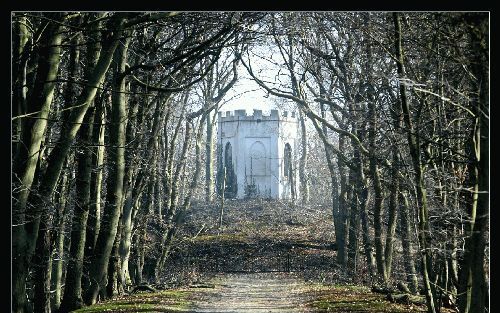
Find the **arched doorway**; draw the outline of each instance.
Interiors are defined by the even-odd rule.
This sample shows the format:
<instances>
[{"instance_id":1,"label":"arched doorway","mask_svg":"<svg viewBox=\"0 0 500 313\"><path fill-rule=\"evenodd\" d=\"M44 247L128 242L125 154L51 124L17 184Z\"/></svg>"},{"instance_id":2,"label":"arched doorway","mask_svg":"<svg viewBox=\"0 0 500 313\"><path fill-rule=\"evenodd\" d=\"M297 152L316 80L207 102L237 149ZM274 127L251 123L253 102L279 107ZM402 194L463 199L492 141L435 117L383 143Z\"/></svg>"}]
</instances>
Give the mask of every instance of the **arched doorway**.
<instances>
[{"instance_id":1,"label":"arched doorway","mask_svg":"<svg viewBox=\"0 0 500 313\"><path fill-rule=\"evenodd\" d=\"M224 149L224 161L223 174L225 171L225 181L224 198L232 198L236 197L237 191L237 178L234 171L232 151L232 146L230 142L227 142Z\"/></svg>"},{"instance_id":2,"label":"arched doorway","mask_svg":"<svg viewBox=\"0 0 500 313\"><path fill-rule=\"evenodd\" d=\"M257 176L266 176L266 153L264 144L259 141L255 141L252 145L250 149L250 173L252 177Z\"/></svg>"}]
</instances>

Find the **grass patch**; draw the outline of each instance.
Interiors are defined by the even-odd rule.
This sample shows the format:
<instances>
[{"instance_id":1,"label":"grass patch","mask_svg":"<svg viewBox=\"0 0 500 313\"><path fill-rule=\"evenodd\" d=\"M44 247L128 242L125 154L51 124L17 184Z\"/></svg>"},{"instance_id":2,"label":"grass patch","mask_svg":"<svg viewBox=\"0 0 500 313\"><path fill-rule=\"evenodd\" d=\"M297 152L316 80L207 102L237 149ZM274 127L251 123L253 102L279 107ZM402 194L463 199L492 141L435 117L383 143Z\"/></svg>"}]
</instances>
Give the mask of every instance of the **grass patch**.
<instances>
[{"instance_id":1,"label":"grass patch","mask_svg":"<svg viewBox=\"0 0 500 313\"><path fill-rule=\"evenodd\" d=\"M321 300L313 303L313 306L321 310L332 312L343 312L347 311L368 312L401 312L399 311L386 311L387 307L385 303L363 299L357 302L353 301L343 301Z\"/></svg>"},{"instance_id":2,"label":"grass patch","mask_svg":"<svg viewBox=\"0 0 500 313\"><path fill-rule=\"evenodd\" d=\"M141 298L150 298L159 297L178 300L179 299L183 299L187 297L190 292L191 291L183 290L161 290L163 291L153 292L154 293L148 292L136 293L129 296L127 297L134 298L136 297Z\"/></svg>"},{"instance_id":3,"label":"grass patch","mask_svg":"<svg viewBox=\"0 0 500 313\"><path fill-rule=\"evenodd\" d=\"M107 312L149 312L157 310L157 306L151 304L135 303L131 304L127 303L101 303L103 304L98 304L87 307L82 308L72 312L75 313L86 313Z\"/></svg>"},{"instance_id":4,"label":"grass patch","mask_svg":"<svg viewBox=\"0 0 500 313\"><path fill-rule=\"evenodd\" d=\"M188 295L192 292L184 290L165 290L152 293L139 293L125 296L121 296L90 306L82 308L72 312L75 313L88 313L111 312L129 313L136 312L187 312L191 304L187 299Z\"/></svg>"},{"instance_id":5,"label":"grass patch","mask_svg":"<svg viewBox=\"0 0 500 313\"><path fill-rule=\"evenodd\" d=\"M426 312L426 308L422 306L397 304L387 301L383 295L370 292L369 288L365 286L347 285L336 285L328 286L325 285L321 286L315 286L316 294L315 299L308 304L319 312L361 312L384 313L398 313L421 312Z\"/></svg>"}]
</instances>

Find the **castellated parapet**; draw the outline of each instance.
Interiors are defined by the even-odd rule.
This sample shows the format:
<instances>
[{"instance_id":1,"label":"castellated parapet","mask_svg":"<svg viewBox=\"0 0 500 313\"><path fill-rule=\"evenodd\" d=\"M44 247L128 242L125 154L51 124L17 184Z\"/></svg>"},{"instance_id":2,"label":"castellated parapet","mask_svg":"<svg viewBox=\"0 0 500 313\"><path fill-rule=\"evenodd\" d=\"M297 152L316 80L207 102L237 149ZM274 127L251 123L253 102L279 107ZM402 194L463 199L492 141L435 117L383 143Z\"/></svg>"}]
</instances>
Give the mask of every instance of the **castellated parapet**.
<instances>
[{"instance_id":1,"label":"castellated parapet","mask_svg":"<svg viewBox=\"0 0 500 313\"><path fill-rule=\"evenodd\" d=\"M296 122L296 115L294 111L291 112L285 111L282 112L281 117L278 110L271 110L269 115L263 115L262 110L253 109L253 115L247 115L246 110L238 110L232 111L218 112L219 121L226 122L224 121L245 120L253 121L262 120L275 120L279 119L283 121L289 121Z\"/></svg>"},{"instance_id":2,"label":"castellated parapet","mask_svg":"<svg viewBox=\"0 0 500 313\"><path fill-rule=\"evenodd\" d=\"M271 110L269 115L263 115L262 110L253 109L253 115L247 115L245 110L219 112L218 119L217 144L218 150L217 181L218 193L222 194L225 172L225 196L231 198L251 198L255 197L279 199L287 199L298 198L298 190L297 185L298 171L296 167L298 156L298 120L295 112Z\"/></svg>"}]
</instances>

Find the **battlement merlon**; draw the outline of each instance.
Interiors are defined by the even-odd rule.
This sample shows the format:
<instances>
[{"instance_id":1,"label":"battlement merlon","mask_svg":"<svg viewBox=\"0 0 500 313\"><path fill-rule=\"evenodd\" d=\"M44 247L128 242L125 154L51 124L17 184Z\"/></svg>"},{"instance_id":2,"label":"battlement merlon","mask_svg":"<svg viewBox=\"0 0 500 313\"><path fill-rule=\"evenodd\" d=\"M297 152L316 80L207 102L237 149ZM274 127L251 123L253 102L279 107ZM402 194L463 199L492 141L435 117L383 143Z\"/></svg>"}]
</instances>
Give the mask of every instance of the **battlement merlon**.
<instances>
[{"instance_id":1,"label":"battlement merlon","mask_svg":"<svg viewBox=\"0 0 500 313\"><path fill-rule=\"evenodd\" d=\"M262 110L254 109L252 115L247 115L246 110L241 109L239 110L220 112L218 112L218 121L220 122L237 121L235 120L244 121L278 121L276 120L284 121L297 122L298 115L294 112L283 111L281 115L280 115L278 110L270 110L270 115L263 115Z\"/></svg>"}]
</instances>

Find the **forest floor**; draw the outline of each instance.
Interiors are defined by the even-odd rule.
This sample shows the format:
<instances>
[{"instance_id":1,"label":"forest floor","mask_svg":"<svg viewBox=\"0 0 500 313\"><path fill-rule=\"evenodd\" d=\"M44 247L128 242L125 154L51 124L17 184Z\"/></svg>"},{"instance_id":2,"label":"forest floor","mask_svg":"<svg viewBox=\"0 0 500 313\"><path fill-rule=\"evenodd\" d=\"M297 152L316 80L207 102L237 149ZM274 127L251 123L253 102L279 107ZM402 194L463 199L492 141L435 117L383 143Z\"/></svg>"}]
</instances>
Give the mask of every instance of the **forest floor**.
<instances>
[{"instance_id":1,"label":"forest floor","mask_svg":"<svg viewBox=\"0 0 500 313\"><path fill-rule=\"evenodd\" d=\"M256 200L251 202L227 201L221 231L217 229L219 210L217 206L195 206L184 218L184 222L177 235L165 273L165 279L155 286L158 292L124 295L74 312L103 312L324 312L426 312L425 305L397 304L388 301L385 295L371 292L369 287L370 279L362 270L354 277L347 276L335 264L335 251L330 208L321 206L297 207L280 202Z\"/></svg>"},{"instance_id":2,"label":"forest floor","mask_svg":"<svg viewBox=\"0 0 500 313\"><path fill-rule=\"evenodd\" d=\"M216 275L203 284L198 284L190 287L178 288L150 293L139 293L127 296L123 296L75 311L75 313L122 312L169 312L206 313L256 313L271 312L275 313L316 312L357 312L392 313L427 312L424 306L396 304L386 301L384 295L373 293L367 287L351 285L335 285L307 282L293 274L271 272L273 273L224 273Z\"/></svg>"}]
</instances>

